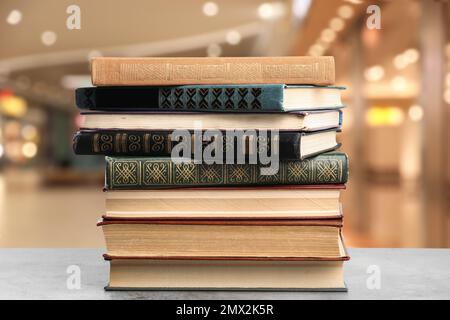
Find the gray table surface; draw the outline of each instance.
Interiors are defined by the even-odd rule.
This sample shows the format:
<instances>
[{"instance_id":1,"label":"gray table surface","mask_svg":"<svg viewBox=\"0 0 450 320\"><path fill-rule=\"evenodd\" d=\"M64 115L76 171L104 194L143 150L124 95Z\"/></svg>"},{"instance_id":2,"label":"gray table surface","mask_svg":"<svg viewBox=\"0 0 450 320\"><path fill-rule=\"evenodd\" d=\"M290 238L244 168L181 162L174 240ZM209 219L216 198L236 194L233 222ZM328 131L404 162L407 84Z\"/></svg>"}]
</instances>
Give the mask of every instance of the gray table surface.
<instances>
[{"instance_id":1,"label":"gray table surface","mask_svg":"<svg viewBox=\"0 0 450 320\"><path fill-rule=\"evenodd\" d=\"M345 277L349 292L275 292L209 291L152 291L130 292L106 292L103 288L108 282L108 263L102 259L103 249L0 249L0 299L450 299L450 249L349 249L351 260L345 264ZM69 266L79 266L81 287L77 289L69 289L67 283L73 269ZM380 287L373 287L374 269L379 271Z\"/></svg>"}]
</instances>

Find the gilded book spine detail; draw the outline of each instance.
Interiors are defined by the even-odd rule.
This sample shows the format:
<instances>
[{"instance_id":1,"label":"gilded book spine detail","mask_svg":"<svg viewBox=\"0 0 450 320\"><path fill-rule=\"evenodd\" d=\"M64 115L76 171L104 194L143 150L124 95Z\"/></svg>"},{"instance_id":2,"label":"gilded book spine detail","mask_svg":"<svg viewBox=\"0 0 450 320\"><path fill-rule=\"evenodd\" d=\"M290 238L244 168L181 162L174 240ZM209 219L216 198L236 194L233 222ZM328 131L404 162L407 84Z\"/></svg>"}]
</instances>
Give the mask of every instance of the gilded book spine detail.
<instances>
[{"instance_id":1,"label":"gilded book spine detail","mask_svg":"<svg viewBox=\"0 0 450 320\"><path fill-rule=\"evenodd\" d=\"M262 175L260 165L244 164L214 164L210 165L189 163L174 163L168 158L122 158L106 157L107 166L106 171L106 189L147 189L165 187L202 185L203 186L280 184L337 184L346 183L348 176L348 167L346 154L340 153L326 153L307 160L280 161L278 172L272 175Z\"/></svg>"},{"instance_id":2,"label":"gilded book spine detail","mask_svg":"<svg viewBox=\"0 0 450 320\"><path fill-rule=\"evenodd\" d=\"M123 132L119 133L95 133L87 138L92 137L92 144L90 149L86 145L80 146L80 149L74 148L76 153L85 154L133 154L151 155L155 156L170 155L173 145L169 133L144 133Z\"/></svg>"},{"instance_id":3,"label":"gilded book spine detail","mask_svg":"<svg viewBox=\"0 0 450 320\"><path fill-rule=\"evenodd\" d=\"M172 140L171 131L148 131L126 130L107 130L91 131L80 131L75 134L73 141L73 149L76 154L95 155L124 156L131 156L138 157L142 156L163 157L170 157L173 149L179 142ZM267 136L258 134L256 140L246 139L238 144L238 138L224 131L222 133L222 143L218 143L224 153L230 152L234 155L240 154L249 155L257 154L259 152L269 155L273 141L270 132ZM280 159L301 159L300 148L302 132L293 132L280 132L277 138L279 147ZM191 153L195 150L196 143L202 143L202 153L208 145L214 142L215 144L216 137L212 137L210 141L202 138L197 142L194 132L190 132L191 136ZM182 157L191 157L191 154L183 154Z\"/></svg>"},{"instance_id":4,"label":"gilded book spine detail","mask_svg":"<svg viewBox=\"0 0 450 320\"><path fill-rule=\"evenodd\" d=\"M118 110L122 111L143 110L182 111L235 112L283 112L283 97L285 88L284 84L261 84L259 85L200 85L166 86L114 87L94 87L80 88L76 90L76 103L79 108L90 110Z\"/></svg>"},{"instance_id":5,"label":"gilded book spine detail","mask_svg":"<svg viewBox=\"0 0 450 320\"><path fill-rule=\"evenodd\" d=\"M147 84L151 85L190 84L202 83L206 84L235 83L256 83L327 84L332 84L334 80L334 59L330 57L284 57L282 58L213 58L209 59L193 58L178 59L174 58L143 58L139 59L101 58L94 59L92 64L94 85L132 85Z\"/></svg>"},{"instance_id":6,"label":"gilded book spine detail","mask_svg":"<svg viewBox=\"0 0 450 320\"><path fill-rule=\"evenodd\" d=\"M258 111L262 109L262 102L261 98L262 92L262 88L255 87L251 88L242 87L240 88L235 87L233 88L168 88L159 90L159 108L163 109L208 110L249 111ZM275 105L271 107L275 110L282 110ZM270 110L270 106L266 109Z\"/></svg>"}]
</instances>

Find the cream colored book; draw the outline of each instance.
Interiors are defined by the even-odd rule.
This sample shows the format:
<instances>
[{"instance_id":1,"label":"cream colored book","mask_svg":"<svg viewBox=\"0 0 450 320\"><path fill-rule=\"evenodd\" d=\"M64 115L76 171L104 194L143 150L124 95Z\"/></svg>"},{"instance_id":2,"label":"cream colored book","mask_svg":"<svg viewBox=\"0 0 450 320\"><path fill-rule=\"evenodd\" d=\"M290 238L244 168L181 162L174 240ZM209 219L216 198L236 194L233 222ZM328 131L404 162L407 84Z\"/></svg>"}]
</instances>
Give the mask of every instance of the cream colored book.
<instances>
[{"instance_id":1,"label":"cream colored book","mask_svg":"<svg viewBox=\"0 0 450 320\"><path fill-rule=\"evenodd\" d=\"M177 260L128 259L110 260L110 276L107 290L181 290L185 289L234 290L256 289L265 290L330 290L345 291L346 287L344 282L343 265L344 261L243 261ZM346 253L342 253L343 259Z\"/></svg>"},{"instance_id":2,"label":"cream colored book","mask_svg":"<svg viewBox=\"0 0 450 320\"><path fill-rule=\"evenodd\" d=\"M341 121L341 111L337 110L329 111L316 111L284 113L246 114L226 113L222 114L204 113L180 113L175 115L170 113L130 113L126 114L120 113L87 113L83 115L84 119L81 128L84 129L119 129L142 130L189 130L197 128L207 130L207 129L228 130L247 130L252 129L269 130L273 129L284 130L296 130L311 131L323 129L340 127Z\"/></svg>"},{"instance_id":3,"label":"cream colored book","mask_svg":"<svg viewBox=\"0 0 450 320\"><path fill-rule=\"evenodd\" d=\"M248 219L268 218L273 219L334 219L342 217L339 199L342 186L303 187L294 186L262 188L200 188L178 189L137 190L125 191L106 191L106 211L105 218L122 219L165 219L194 218L225 219L229 218Z\"/></svg>"},{"instance_id":4,"label":"cream colored book","mask_svg":"<svg viewBox=\"0 0 450 320\"><path fill-rule=\"evenodd\" d=\"M329 220L231 220L159 220L131 221L103 220L97 225L102 226L107 248L107 256L114 258L138 257L145 258L225 259L260 259L297 260L325 258L329 260L340 259L340 233L342 225L342 219Z\"/></svg>"}]
</instances>

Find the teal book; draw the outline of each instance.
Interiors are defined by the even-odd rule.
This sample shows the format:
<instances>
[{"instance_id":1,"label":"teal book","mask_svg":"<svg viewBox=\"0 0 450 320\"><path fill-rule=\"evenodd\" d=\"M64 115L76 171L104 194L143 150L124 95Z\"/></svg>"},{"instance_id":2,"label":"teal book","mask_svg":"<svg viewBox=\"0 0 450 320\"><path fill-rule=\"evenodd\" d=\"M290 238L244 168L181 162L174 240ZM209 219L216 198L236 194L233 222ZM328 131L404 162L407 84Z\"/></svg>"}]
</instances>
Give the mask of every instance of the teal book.
<instances>
[{"instance_id":1,"label":"teal book","mask_svg":"<svg viewBox=\"0 0 450 320\"><path fill-rule=\"evenodd\" d=\"M192 161L181 163L174 163L170 158L120 157L106 157L105 189L109 190L120 189L144 189L205 186L246 186L269 185L309 185L332 184L345 184L348 179L348 159L346 154L338 152L328 152L306 160L290 160L280 161L278 171L268 175L262 173L261 168L268 166L256 164L196 164Z\"/></svg>"},{"instance_id":2,"label":"teal book","mask_svg":"<svg viewBox=\"0 0 450 320\"><path fill-rule=\"evenodd\" d=\"M273 84L261 84L257 85L191 85L175 86L107 87L95 87L77 88L76 93L76 103L79 108L85 110L125 112L136 111L171 112L283 112L342 108L341 91L345 88L329 86L295 85Z\"/></svg>"}]
</instances>

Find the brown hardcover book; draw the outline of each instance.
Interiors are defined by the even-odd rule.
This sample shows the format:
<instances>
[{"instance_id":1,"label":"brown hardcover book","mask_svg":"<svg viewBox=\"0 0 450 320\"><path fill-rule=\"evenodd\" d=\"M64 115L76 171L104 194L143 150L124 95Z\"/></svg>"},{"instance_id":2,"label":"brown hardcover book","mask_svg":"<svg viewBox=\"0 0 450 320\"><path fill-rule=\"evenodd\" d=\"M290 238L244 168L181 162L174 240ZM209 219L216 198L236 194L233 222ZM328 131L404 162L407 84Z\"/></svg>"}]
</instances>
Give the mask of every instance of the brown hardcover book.
<instances>
[{"instance_id":1,"label":"brown hardcover book","mask_svg":"<svg viewBox=\"0 0 450 320\"><path fill-rule=\"evenodd\" d=\"M208 84L299 84L330 85L335 83L335 71L334 58L329 56L320 57L296 56L288 57L226 57L216 58L194 57L155 57L133 58L104 57L94 58L91 65L92 70L92 84L98 86L118 86L169 85Z\"/></svg>"},{"instance_id":2,"label":"brown hardcover book","mask_svg":"<svg viewBox=\"0 0 450 320\"><path fill-rule=\"evenodd\" d=\"M182 258L170 257L114 256L104 255L105 259L110 262L110 280L106 290L184 290L195 289L218 290L293 290L346 291L346 287L344 282L343 263L349 259L343 239L339 236L338 243L339 256L330 258L322 257L286 258L282 259L270 257L262 258L231 258L217 257L211 258L200 257Z\"/></svg>"},{"instance_id":3,"label":"brown hardcover book","mask_svg":"<svg viewBox=\"0 0 450 320\"><path fill-rule=\"evenodd\" d=\"M112 259L129 258L194 260L249 260L304 261L317 260L340 261L345 258L342 254L340 235L342 224L342 218L332 220L147 220L102 220L98 225L102 226L106 242L107 250L106 257Z\"/></svg>"}]
</instances>

